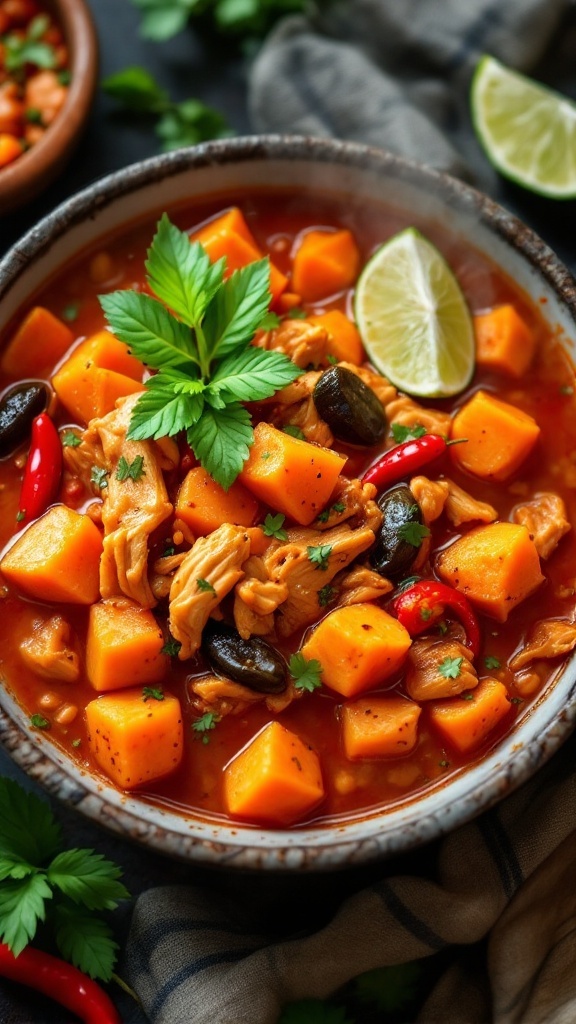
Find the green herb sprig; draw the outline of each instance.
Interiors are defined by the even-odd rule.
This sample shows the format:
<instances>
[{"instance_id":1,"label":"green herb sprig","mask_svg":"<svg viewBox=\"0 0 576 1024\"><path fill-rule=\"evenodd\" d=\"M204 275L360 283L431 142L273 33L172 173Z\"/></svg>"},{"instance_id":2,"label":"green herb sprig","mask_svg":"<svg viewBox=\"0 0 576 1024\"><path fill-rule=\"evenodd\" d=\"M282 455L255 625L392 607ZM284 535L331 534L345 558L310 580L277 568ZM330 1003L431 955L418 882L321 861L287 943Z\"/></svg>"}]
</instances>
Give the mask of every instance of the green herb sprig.
<instances>
[{"instance_id":1,"label":"green herb sprig","mask_svg":"<svg viewBox=\"0 0 576 1024\"><path fill-rule=\"evenodd\" d=\"M289 662L289 672L293 680L296 689L311 692L318 688L322 685L321 679L322 667L321 663L316 659L306 659L302 653L298 652L291 656Z\"/></svg>"},{"instance_id":2,"label":"green herb sprig","mask_svg":"<svg viewBox=\"0 0 576 1024\"><path fill-rule=\"evenodd\" d=\"M141 35L155 41L165 41L183 30L190 18L202 17L217 30L241 38L262 38L279 18L287 14L304 12L309 5L309 0L132 0L133 4L142 11Z\"/></svg>"},{"instance_id":3,"label":"green herb sprig","mask_svg":"<svg viewBox=\"0 0 576 1024\"><path fill-rule=\"evenodd\" d=\"M126 289L100 296L100 303L113 333L146 365L159 371L146 381L146 391L137 399L127 436L136 440L172 436L185 430L188 443L204 469L227 491L241 470L254 439L251 418L243 403L267 399L302 373L284 354L251 346L253 335L267 312L270 301L270 267L268 257L250 264L224 279L224 259L213 264L203 247L175 226L165 213L160 220L146 262L148 285L156 297Z\"/></svg>"},{"instance_id":4,"label":"green herb sprig","mask_svg":"<svg viewBox=\"0 0 576 1024\"><path fill-rule=\"evenodd\" d=\"M2 37L2 43L4 50L4 62L6 70L10 73L21 71L28 64L32 64L39 68L46 69L53 69L56 65L56 57L53 46L43 41L42 38L49 26L51 20L45 15L39 15L30 22L24 35L16 33L10 33Z\"/></svg>"}]
</instances>

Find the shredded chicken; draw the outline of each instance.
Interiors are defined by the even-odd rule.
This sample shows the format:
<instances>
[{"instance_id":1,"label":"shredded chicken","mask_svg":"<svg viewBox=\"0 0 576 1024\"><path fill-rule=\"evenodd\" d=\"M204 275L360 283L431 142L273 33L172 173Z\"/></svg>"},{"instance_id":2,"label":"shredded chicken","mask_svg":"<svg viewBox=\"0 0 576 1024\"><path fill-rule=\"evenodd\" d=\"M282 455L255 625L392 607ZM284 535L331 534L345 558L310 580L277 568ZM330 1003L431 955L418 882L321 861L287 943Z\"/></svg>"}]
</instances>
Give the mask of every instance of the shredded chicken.
<instances>
[{"instance_id":1,"label":"shredded chicken","mask_svg":"<svg viewBox=\"0 0 576 1024\"><path fill-rule=\"evenodd\" d=\"M37 620L34 624L32 635L21 642L20 652L26 665L36 673L43 677L73 683L78 679L80 672L80 661L77 641L68 622L60 615L55 615L45 620Z\"/></svg>"},{"instance_id":2,"label":"shredded chicken","mask_svg":"<svg viewBox=\"0 0 576 1024\"><path fill-rule=\"evenodd\" d=\"M519 669L539 658L549 659L554 658L573 650L576 646L576 624L567 620L557 619L550 619L537 622L530 631L525 645L510 661L510 667L514 670Z\"/></svg>"},{"instance_id":3,"label":"shredded chicken","mask_svg":"<svg viewBox=\"0 0 576 1024\"><path fill-rule=\"evenodd\" d=\"M250 552L250 540L244 528L224 523L208 536L199 538L188 552L173 577L169 598L169 625L172 636L181 643L179 658L183 660L191 657L200 647L203 630L211 614L217 607L225 595L229 593L243 575L242 565L248 559Z\"/></svg>"},{"instance_id":4,"label":"shredded chicken","mask_svg":"<svg viewBox=\"0 0 576 1024\"><path fill-rule=\"evenodd\" d=\"M416 639L408 652L407 668L405 680L405 687L408 694L412 699L418 701L439 699L456 695L475 687L479 680L471 661L472 655L470 649L456 639L446 637L438 638L426 636ZM453 668L458 672L454 678L448 674Z\"/></svg>"},{"instance_id":5,"label":"shredded chicken","mask_svg":"<svg viewBox=\"0 0 576 1024\"><path fill-rule=\"evenodd\" d=\"M341 606L372 601L382 597L393 590L394 585L384 577L366 566L359 565L354 567L340 579L336 581L340 591L337 604Z\"/></svg>"},{"instance_id":6,"label":"shredded chicken","mask_svg":"<svg viewBox=\"0 0 576 1024\"><path fill-rule=\"evenodd\" d=\"M513 521L526 526L541 558L547 559L556 548L560 540L571 528L567 516L565 503L559 495L549 492L542 492L532 500L516 507L513 512Z\"/></svg>"},{"instance_id":7,"label":"shredded chicken","mask_svg":"<svg viewBox=\"0 0 576 1024\"><path fill-rule=\"evenodd\" d=\"M210 711L214 713L220 718L230 714L234 715L242 713L251 705L262 701L271 713L277 714L284 710L294 699L301 696L303 691L297 691L291 680L282 694L267 694L254 691L243 685L228 679L215 676L205 676L192 679L189 683L189 690L194 695L193 704L201 714Z\"/></svg>"},{"instance_id":8,"label":"shredded chicken","mask_svg":"<svg viewBox=\"0 0 576 1024\"><path fill-rule=\"evenodd\" d=\"M411 491L422 512L425 525L429 525L437 519L442 514L449 492L448 483L442 480L433 481L421 475L411 479L409 485Z\"/></svg>"},{"instance_id":9,"label":"shredded chicken","mask_svg":"<svg viewBox=\"0 0 576 1024\"><path fill-rule=\"evenodd\" d=\"M154 563L152 572L150 575L150 584L155 598L159 601L168 596L172 582L173 576L188 552L180 552L173 555L160 557Z\"/></svg>"},{"instance_id":10,"label":"shredded chicken","mask_svg":"<svg viewBox=\"0 0 576 1024\"><path fill-rule=\"evenodd\" d=\"M234 617L236 627L240 635L246 640L252 635L265 636L274 630L274 611L288 598L288 589L285 584L276 582L270 579L261 557L252 555L243 566L245 577L235 588Z\"/></svg>"},{"instance_id":11,"label":"shredded chicken","mask_svg":"<svg viewBox=\"0 0 576 1024\"><path fill-rule=\"evenodd\" d=\"M301 431L307 441L329 448L332 446L334 438L329 426L319 415L312 397L308 397L302 401L289 406L285 405L279 405L272 412L270 416L270 422L275 426L279 427L292 426Z\"/></svg>"},{"instance_id":12,"label":"shredded chicken","mask_svg":"<svg viewBox=\"0 0 576 1024\"><path fill-rule=\"evenodd\" d=\"M282 321L279 326L259 336L254 343L258 346L265 349L279 351L287 355L295 365L303 369L313 366L327 365L326 357L329 351L330 336L324 327L309 321L288 318Z\"/></svg>"},{"instance_id":13,"label":"shredded chicken","mask_svg":"<svg viewBox=\"0 0 576 1024\"><path fill-rule=\"evenodd\" d=\"M119 402L116 409L102 418L92 420L83 435L83 440L93 451L98 465L107 470L107 486L102 489L103 500L102 519L105 533L103 551L100 564L100 590L103 598L125 595L144 607L152 607L157 603L148 578L148 537L172 513L172 505L169 501L162 471L168 464L165 454L154 441L130 441L126 436L134 406L140 395L135 394ZM130 466L136 458L142 458L142 472L136 481L130 477L119 481L117 474L119 460L123 457Z\"/></svg>"},{"instance_id":14,"label":"shredded chicken","mask_svg":"<svg viewBox=\"0 0 576 1024\"><path fill-rule=\"evenodd\" d=\"M377 489L372 483L364 484L358 479L349 479L340 475L327 505L315 522L314 527L322 532L358 516L358 524L367 525L376 532L382 521L382 514L374 499L377 493Z\"/></svg>"},{"instance_id":15,"label":"shredded chicken","mask_svg":"<svg viewBox=\"0 0 576 1024\"><path fill-rule=\"evenodd\" d=\"M447 478L444 483L448 485L448 495L444 510L447 517L454 527L470 521L480 521L486 523L494 522L499 517L496 509L487 503L478 500L461 488L451 480Z\"/></svg>"},{"instance_id":16,"label":"shredded chicken","mask_svg":"<svg viewBox=\"0 0 576 1024\"><path fill-rule=\"evenodd\" d=\"M321 376L321 371L308 371L300 376L290 384L276 392L273 398L267 400L264 404L277 404L289 406L303 401L311 396L317 383Z\"/></svg>"}]
</instances>

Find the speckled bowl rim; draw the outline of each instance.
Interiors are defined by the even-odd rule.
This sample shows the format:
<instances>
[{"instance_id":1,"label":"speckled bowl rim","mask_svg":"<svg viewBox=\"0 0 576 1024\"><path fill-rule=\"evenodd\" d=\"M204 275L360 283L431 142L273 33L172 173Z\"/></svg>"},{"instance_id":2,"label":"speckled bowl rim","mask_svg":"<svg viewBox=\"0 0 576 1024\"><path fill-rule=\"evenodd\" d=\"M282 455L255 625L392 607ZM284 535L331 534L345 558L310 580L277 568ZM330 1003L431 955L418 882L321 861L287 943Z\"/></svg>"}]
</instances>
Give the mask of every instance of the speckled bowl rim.
<instances>
[{"instance_id":1,"label":"speckled bowl rim","mask_svg":"<svg viewBox=\"0 0 576 1024\"><path fill-rule=\"evenodd\" d=\"M50 792L102 826L164 854L195 863L221 867L279 871L335 869L378 860L436 839L488 809L531 777L566 740L576 725L576 658L570 658L546 692L486 758L442 785L390 809L364 814L361 818L321 827L312 825L284 831L187 818L119 793L105 781L82 771L44 735L32 730L24 713L7 691L0 694L0 740L18 765ZM547 245L508 211L466 184L424 166L386 152L351 143L292 136L251 136L206 144L148 159L99 180L57 207L22 238L0 262L0 302L31 261L47 251L56 239L112 202L150 184L194 168L267 160L306 161L344 166L399 179L451 201L463 216L470 214L521 255L558 298L576 335L576 285L571 275Z\"/></svg>"}]
</instances>

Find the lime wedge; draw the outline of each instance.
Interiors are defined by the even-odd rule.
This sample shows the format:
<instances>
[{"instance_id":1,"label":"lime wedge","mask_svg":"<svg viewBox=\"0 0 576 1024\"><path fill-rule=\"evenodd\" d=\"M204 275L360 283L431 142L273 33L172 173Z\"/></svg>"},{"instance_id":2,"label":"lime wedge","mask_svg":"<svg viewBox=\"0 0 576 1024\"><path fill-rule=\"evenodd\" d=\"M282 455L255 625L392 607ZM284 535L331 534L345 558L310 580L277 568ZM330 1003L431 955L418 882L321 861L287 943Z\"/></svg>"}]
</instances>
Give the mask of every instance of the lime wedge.
<instances>
[{"instance_id":1,"label":"lime wedge","mask_svg":"<svg viewBox=\"0 0 576 1024\"><path fill-rule=\"evenodd\" d=\"M447 397L457 394L467 386L474 372L475 344L471 316L456 278L438 250L416 228L408 228L394 236L377 250L364 269L357 284L355 299L355 317L366 351L375 367L399 389L413 395L425 397Z\"/></svg>"},{"instance_id":2,"label":"lime wedge","mask_svg":"<svg viewBox=\"0 0 576 1024\"><path fill-rule=\"evenodd\" d=\"M506 67L490 56L485 56L480 60L473 77L471 89L471 106L473 123L479 139L491 163L504 175L524 187L545 196L559 199L576 197L576 104L559 94Z\"/></svg>"}]
</instances>

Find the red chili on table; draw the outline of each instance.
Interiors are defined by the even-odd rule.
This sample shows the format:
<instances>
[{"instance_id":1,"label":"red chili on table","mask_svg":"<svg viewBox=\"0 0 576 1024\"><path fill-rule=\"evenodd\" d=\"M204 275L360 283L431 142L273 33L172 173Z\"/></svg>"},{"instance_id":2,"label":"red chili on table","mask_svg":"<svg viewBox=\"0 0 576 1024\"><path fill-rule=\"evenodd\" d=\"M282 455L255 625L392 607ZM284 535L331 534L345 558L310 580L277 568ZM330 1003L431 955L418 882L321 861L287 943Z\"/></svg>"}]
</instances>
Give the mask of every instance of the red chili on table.
<instances>
[{"instance_id":1,"label":"red chili on table","mask_svg":"<svg viewBox=\"0 0 576 1024\"><path fill-rule=\"evenodd\" d=\"M454 612L466 630L467 644L475 657L479 654L481 638L480 630L476 615L467 599L461 594L447 585L433 580L425 580L417 583L403 591L392 603L392 609L398 620L407 630L411 636L418 635L437 622L444 616L446 608Z\"/></svg>"},{"instance_id":2,"label":"red chili on table","mask_svg":"<svg viewBox=\"0 0 576 1024\"><path fill-rule=\"evenodd\" d=\"M21 489L18 518L20 524L24 525L39 517L52 502L56 496L60 482L63 461L61 441L57 430L52 420L45 412L34 418L32 423L31 442L27 461L25 466Z\"/></svg>"},{"instance_id":3,"label":"red chili on table","mask_svg":"<svg viewBox=\"0 0 576 1024\"><path fill-rule=\"evenodd\" d=\"M364 474L362 478L362 483L372 483L379 489L393 485L404 477L418 470L444 453L449 445L465 439L459 439L450 442L444 436L433 434L426 434L421 437L403 442L383 454Z\"/></svg>"},{"instance_id":4,"label":"red chili on table","mask_svg":"<svg viewBox=\"0 0 576 1024\"><path fill-rule=\"evenodd\" d=\"M58 958L28 946L16 958L6 944L0 944L0 976L27 986L53 999L68 1010L74 1013L86 1024L122 1024L118 1011L102 988L75 967Z\"/></svg>"}]
</instances>

